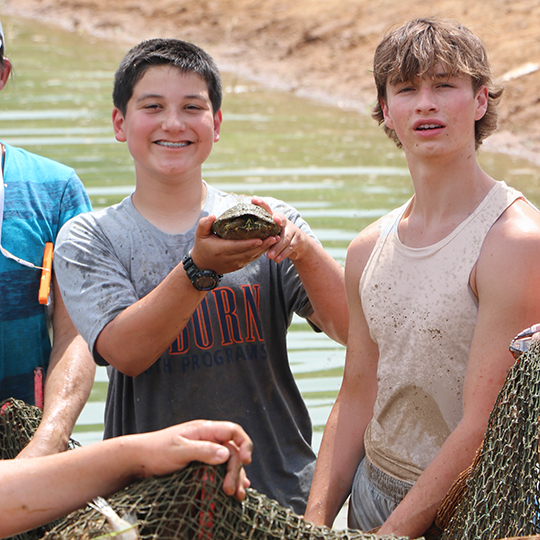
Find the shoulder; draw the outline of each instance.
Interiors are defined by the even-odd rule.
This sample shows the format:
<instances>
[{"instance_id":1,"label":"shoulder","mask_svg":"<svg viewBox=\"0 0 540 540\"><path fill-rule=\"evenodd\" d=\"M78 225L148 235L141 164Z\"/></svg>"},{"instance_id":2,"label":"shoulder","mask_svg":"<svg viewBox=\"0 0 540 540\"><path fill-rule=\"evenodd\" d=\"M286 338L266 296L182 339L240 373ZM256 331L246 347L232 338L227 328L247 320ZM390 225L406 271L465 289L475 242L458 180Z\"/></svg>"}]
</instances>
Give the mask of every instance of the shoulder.
<instances>
[{"instance_id":1,"label":"shoulder","mask_svg":"<svg viewBox=\"0 0 540 540\"><path fill-rule=\"evenodd\" d=\"M394 211L390 214L387 214L368 226L359 233L351 243L348 249L347 256L347 265L352 264L359 265L363 268L366 264L377 242L385 228L388 226L389 218L393 217Z\"/></svg>"},{"instance_id":2,"label":"shoulder","mask_svg":"<svg viewBox=\"0 0 540 540\"><path fill-rule=\"evenodd\" d=\"M540 212L524 199L517 199L514 203L509 206L501 215L498 220L494 223L486 237L483 249L492 254L500 251L508 254L513 252L517 254L523 250L527 250L533 248L538 252L538 243L540 240Z\"/></svg>"},{"instance_id":3,"label":"shoulder","mask_svg":"<svg viewBox=\"0 0 540 540\"><path fill-rule=\"evenodd\" d=\"M51 159L28 151L24 149L5 144L6 150L6 167L24 168L27 171L35 171L36 169L40 171L46 171L47 176L58 175L69 178L76 173L73 168ZM29 169L26 167L32 167Z\"/></svg>"},{"instance_id":4,"label":"shoulder","mask_svg":"<svg viewBox=\"0 0 540 540\"><path fill-rule=\"evenodd\" d=\"M540 280L540 212L523 199L519 199L507 208L491 228L486 237L476 265L476 271L473 277L480 296L482 292L482 286L486 284L498 287L504 286L509 291L521 288L532 279Z\"/></svg>"}]
</instances>

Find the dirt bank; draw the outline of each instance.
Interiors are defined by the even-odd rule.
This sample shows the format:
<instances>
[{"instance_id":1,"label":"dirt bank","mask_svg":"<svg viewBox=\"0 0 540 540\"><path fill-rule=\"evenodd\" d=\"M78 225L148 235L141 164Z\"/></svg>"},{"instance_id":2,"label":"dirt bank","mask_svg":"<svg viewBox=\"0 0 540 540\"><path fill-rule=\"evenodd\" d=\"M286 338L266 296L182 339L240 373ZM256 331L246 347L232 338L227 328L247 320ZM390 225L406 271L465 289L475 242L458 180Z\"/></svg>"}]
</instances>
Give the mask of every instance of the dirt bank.
<instances>
[{"instance_id":1,"label":"dirt bank","mask_svg":"<svg viewBox=\"0 0 540 540\"><path fill-rule=\"evenodd\" d=\"M232 71L270 85L344 106L367 110L374 94L370 69L374 49L384 32L392 26L418 16L439 16L460 20L478 34L486 44L495 76L504 81L506 92L502 103L498 133L486 141L487 148L520 154L540 164L540 0L408 0L220 0L201 0L194 2L174 0L0 0L0 12L40 19L77 32L86 32L130 45L148 37L163 36L177 37L195 42L210 51L224 71Z\"/></svg>"}]
</instances>

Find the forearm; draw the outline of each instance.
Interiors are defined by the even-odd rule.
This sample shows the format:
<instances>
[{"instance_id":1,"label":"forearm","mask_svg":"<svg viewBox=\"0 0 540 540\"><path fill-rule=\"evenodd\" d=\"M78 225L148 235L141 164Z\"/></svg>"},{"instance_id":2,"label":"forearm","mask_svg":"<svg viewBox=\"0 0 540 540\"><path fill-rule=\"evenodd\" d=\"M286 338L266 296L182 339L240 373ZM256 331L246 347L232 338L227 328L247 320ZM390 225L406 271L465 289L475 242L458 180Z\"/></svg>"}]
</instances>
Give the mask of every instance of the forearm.
<instances>
[{"instance_id":1,"label":"forearm","mask_svg":"<svg viewBox=\"0 0 540 540\"><path fill-rule=\"evenodd\" d=\"M430 527L434 520L440 504L448 491L460 473L472 463L476 452L482 441L483 433L482 429L468 429L463 426L459 426L449 437L425 470L411 490L379 530L379 534L393 534L415 538L420 536Z\"/></svg>"},{"instance_id":2,"label":"forearm","mask_svg":"<svg viewBox=\"0 0 540 540\"><path fill-rule=\"evenodd\" d=\"M314 311L310 319L315 324L330 337L341 344L346 344L348 331L349 315L346 296L344 276L344 268L336 261L313 239L309 237L310 247L302 257L292 260L307 293Z\"/></svg>"},{"instance_id":3,"label":"forearm","mask_svg":"<svg viewBox=\"0 0 540 540\"><path fill-rule=\"evenodd\" d=\"M96 341L96 350L107 362L124 374L131 376L139 375L154 363L180 334L207 293L195 290L180 263L156 288L143 298L122 312L102 330Z\"/></svg>"},{"instance_id":4,"label":"forearm","mask_svg":"<svg viewBox=\"0 0 540 540\"><path fill-rule=\"evenodd\" d=\"M0 537L5 537L47 523L80 507L98 495L107 496L125 486L138 475L136 451L130 438L121 438L103 442L44 458L0 461L0 474L2 489L0 489L0 502L3 517L0 521Z\"/></svg>"},{"instance_id":5,"label":"forearm","mask_svg":"<svg viewBox=\"0 0 540 540\"><path fill-rule=\"evenodd\" d=\"M68 442L78 417L87 401L91 391L95 374L95 364L90 354L86 342L78 335L66 345L56 343L51 354L50 364L45 378L43 418L29 446L22 455L27 458L33 455L45 455L66 450Z\"/></svg>"},{"instance_id":6,"label":"forearm","mask_svg":"<svg viewBox=\"0 0 540 540\"><path fill-rule=\"evenodd\" d=\"M338 398L327 422L317 461L305 515L305 519L318 525L325 525L331 527L336 516L350 492L354 475L359 464L364 454L363 438L364 430L358 425L359 411L352 407L343 406Z\"/></svg>"}]
</instances>

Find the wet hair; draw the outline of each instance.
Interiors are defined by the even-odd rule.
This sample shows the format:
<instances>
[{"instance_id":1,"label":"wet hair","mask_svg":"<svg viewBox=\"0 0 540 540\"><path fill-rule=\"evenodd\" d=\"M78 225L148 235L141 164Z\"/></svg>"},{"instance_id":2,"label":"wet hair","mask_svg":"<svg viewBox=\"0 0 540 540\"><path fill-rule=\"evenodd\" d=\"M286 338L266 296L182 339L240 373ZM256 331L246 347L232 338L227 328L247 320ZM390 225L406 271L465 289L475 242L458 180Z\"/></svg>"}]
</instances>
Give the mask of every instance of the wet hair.
<instances>
[{"instance_id":1,"label":"wet hair","mask_svg":"<svg viewBox=\"0 0 540 540\"><path fill-rule=\"evenodd\" d=\"M214 115L220 110L222 99L222 87L219 71L213 59L200 47L178 39L164 39L158 38L142 42L130 49L121 62L115 74L113 93L113 102L123 115L126 115L127 105L133 94L133 89L150 67L168 65L176 67L183 73L193 73L198 75L206 82Z\"/></svg>"},{"instance_id":2,"label":"wet hair","mask_svg":"<svg viewBox=\"0 0 540 540\"><path fill-rule=\"evenodd\" d=\"M377 92L377 103L372 110L372 117L380 124L385 123L382 108L382 101L386 101L386 84L397 84L408 81L414 77L435 76L434 70L439 65L449 77L467 75L471 77L474 93L478 91L480 87L485 85L488 90L488 104L486 112L483 117L475 122L475 144L477 149L484 139L494 132L497 126L497 107L504 89L495 85L491 79L491 71L486 51L480 39L467 28L456 22L439 19L420 18L411 21L387 34L378 46L374 56L374 75ZM393 130L384 125L384 132L401 148L401 143Z\"/></svg>"}]
</instances>

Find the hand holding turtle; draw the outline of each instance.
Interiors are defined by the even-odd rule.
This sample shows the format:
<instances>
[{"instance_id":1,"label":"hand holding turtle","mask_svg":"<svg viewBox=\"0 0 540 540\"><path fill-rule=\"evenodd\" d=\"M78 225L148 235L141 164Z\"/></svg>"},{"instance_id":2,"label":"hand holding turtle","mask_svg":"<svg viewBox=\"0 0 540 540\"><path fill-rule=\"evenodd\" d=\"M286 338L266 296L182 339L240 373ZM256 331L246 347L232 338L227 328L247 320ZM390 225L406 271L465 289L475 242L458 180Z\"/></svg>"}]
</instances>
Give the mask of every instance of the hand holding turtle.
<instances>
[{"instance_id":1,"label":"hand holding turtle","mask_svg":"<svg viewBox=\"0 0 540 540\"><path fill-rule=\"evenodd\" d=\"M212 232L212 225L216 218L213 214L200 220L196 229L194 246L191 251L192 259L198 268L213 270L219 274L224 274L236 271L259 258L273 245L277 242L277 237L271 236L263 240L259 238L253 238L237 240L230 240L221 238Z\"/></svg>"},{"instance_id":2,"label":"hand holding turtle","mask_svg":"<svg viewBox=\"0 0 540 540\"><path fill-rule=\"evenodd\" d=\"M264 199L257 197L253 197L252 202L261 207L271 214L275 222L281 227L281 231L278 237L279 241L270 247L267 252L268 259L272 259L278 264L286 258L290 258L293 262L304 256L306 252L312 248L315 242L310 236L305 233L296 225L289 220L283 215L273 212L269 205Z\"/></svg>"}]
</instances>

